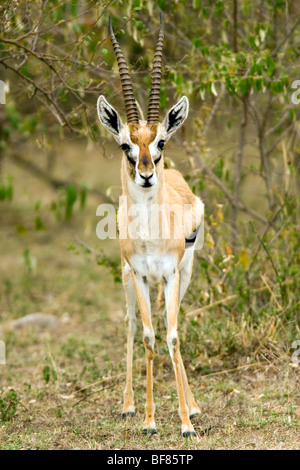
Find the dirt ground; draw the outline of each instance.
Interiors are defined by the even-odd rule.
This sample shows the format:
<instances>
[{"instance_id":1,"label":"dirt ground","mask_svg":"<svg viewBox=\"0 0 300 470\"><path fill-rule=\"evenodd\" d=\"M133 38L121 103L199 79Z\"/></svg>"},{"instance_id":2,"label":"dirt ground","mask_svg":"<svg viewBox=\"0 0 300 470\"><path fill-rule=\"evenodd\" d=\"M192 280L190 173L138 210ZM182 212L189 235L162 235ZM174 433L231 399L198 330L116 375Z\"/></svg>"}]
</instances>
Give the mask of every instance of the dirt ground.
<instances>
[{"instance_id":1,"label":"dirt ground","mask_svg":"<svg viewBox=\"0 0 300 470\"><path fill-rule=\"evenodd\" d=\"M26 172L6 163L4 172L14 174L15 193L13 202L0 204L0 255L1 259L0 284L0 320L7 351L7 364L0 367L0 449L299 449L299 431L300 410L299 381L299 368L294 367L288 356L276 361L252 363L233 370L220 370L213 365L209 375L197 368L194 358L183 356L192 388L202 411L201 417L194 421L197 438L181 438L175 380L166 346L163 323L159 312L155 313L154 324L157 333L155 350L154 377L157 435L143 436L142 430L145 396L145 365L140 320L135 341L134 380L136 416L126 421L121 419L122 397L125 381L126 332L124 322L124 298L121 284L115 284L108 268L97 266L94 255L86 253L76 242L76 236L92 247L118 259L118 241L102 242L96 238L96 208L100 201L94 196L88 197L86 209L82 210L75 206L73 218L68 222L56 220L49 207L58 196L51 188ZM78 145L68 151L62 149L56 176L86 181L104 191L111 183L110 194L117 195L119 190L119 158L104 159L97 149L85 150ZM27 326L16 330L9 328L9 322L29 314L38 312L54 315L58 321L56 329ZM35 218L38 213L47 229L37 231L34 227ZM40 207L35 204L41 199Z\"/></svg>"}]
</instances>

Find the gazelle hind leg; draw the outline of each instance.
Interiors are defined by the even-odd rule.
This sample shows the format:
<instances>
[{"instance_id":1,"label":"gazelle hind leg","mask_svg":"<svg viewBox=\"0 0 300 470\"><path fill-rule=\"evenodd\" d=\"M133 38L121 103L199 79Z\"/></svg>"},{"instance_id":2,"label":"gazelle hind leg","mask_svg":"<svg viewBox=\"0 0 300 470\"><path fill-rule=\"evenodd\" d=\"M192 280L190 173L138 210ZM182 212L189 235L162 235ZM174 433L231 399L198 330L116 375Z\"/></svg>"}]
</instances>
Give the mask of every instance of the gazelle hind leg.
<instances>
[{"instance_id":1,"label":"gazelle hind leg","mask_svg":"<svg viewBox=\"0 0 300 470\"><path fill-rule=\"evenodd\" d=\"M182 358L180 353L180 366L181 368L186 399L189 410L189 417L193 418L200 415L201 413L200 409L196 402L193 394L189 385L185 368ZM190 258L185 266L181 269L180 274L180 293L179 306L186 291L190 281L192 268L193 256L191 253Z\"/></svg>"},{"instance_id":2,"label":"gazelle hind leg","mask_svg":"<svg viewBox=\"0 0 300 470\"><path fill-rule=\"evenodd\" d=\"M179 409L182 426L181 428L183 437L196 436L194 429L189 417L189 409L186 400L185 380L187 383L185 370L183 374L182 362L179 345L179 339L177 331L177 321L179 301L179 271L176 269L174 276L169 278L167 283L165 285L165 292L167 316L167 342L174 369L176 379L179 402Z\"/></svg>"},{"instance_id":3,"label":"gazelle hind leg","mask_svg":"<svg viewBox=\"0 0 300 470\"><path fill-rule=\"evenodd\" d=\"M188 382L187 376L183 362L182 358L180 353L180 364L183 381L185 396L187 404L189 411L189 419L194 418L201 415L201 411L195 400L195 399Z\"/></svg>"},{"instance_id":4,"label":"gazelle hind leg","mask_svg":"<svg viewBox=\"0 0 300 470\"><path fill-rule=\"evenodd\" d=\"M189 418L193 418L200 415L201 411L195 400L194 396L190 388L188 381L187 376L182 358L181 353L180 354L180 365L183 382L184 393L189 412ZM167 313L164 309L163 316L165 323L166 329L168 328L167 317Z\"/></svg>"},{"instance_id":5,"label":"gazelle hind leg","mask_svg":"<svg viewBox=\"0 0 300 470\"><path fill-rule=\"evenodd\" d=\"M131 417L135 415L134 398L132 383L132 373L133 351L133 345L134 337L136 326L136 318L135 311L136 297L133 283L131 275L129 265L123 267L123 283L125 291L127 306L127 314L125 320L127 324L127 363L126 384L124 392L124 396L122 416L125 420L126 417Z\"/></svg>"}]
</instances>

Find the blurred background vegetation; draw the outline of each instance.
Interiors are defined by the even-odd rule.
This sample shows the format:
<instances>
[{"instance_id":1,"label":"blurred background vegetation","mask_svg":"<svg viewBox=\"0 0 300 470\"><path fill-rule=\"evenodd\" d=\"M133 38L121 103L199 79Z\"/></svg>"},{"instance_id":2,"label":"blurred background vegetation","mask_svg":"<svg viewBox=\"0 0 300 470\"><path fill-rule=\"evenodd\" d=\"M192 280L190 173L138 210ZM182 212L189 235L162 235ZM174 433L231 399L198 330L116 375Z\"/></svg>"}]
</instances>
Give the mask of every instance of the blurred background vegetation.
<instances>
[{"instance_id":1,"label":"blurred background vegetation","mask_svg":"<svg viewBox=\"0 0 300 470\"><path fill-rule=\"evenodd\" d=\"M115 32L129 64L136 97L144 112L147 108L150 84L150 73L159 24L159 11L163 13L165 28L164 60L161 93L161 117L184 93L190 99L190 115L184 126L167 146L165 156L166 166L176 166L185 176L193 191L203 199L206 209L204 249L196 254L193 279L181 309L182 347L194 370L205 374L223 367L239 367L255 361L290 361L292 340L299 339L299 280L300 241L299 234L300 142L299 105L292 96L296 91L294 81L300 78L299 63L300 41L300 4L295 0L174 0L46 1L1 1L0 12L0 79L6 83L6 105L0 105L0 206L2 273L2 321L44 308L43 298L37 299L33 294L47 269L53 279L60 276L60 262L76 254L81 258L95 254L103 278L110 271L111 296L115 295L113 284L120 281L117 243L96 240L96 208L102 201L117 204L120 191L120 151L96 118L96 99L102 93L125 116L117 65L108 36L108 15L112 17ZM44 256L48 249L47 262L36 269L37 255ZM39 287L45 296L50 288L46 283ZM87 266L91 273L98 270L92 263ZM78 278L75 284L78 290L84 289ZM101 296L101 283L96 287ZM67 288L67 279L61 283Z\"/></svg>"}]
</instances>

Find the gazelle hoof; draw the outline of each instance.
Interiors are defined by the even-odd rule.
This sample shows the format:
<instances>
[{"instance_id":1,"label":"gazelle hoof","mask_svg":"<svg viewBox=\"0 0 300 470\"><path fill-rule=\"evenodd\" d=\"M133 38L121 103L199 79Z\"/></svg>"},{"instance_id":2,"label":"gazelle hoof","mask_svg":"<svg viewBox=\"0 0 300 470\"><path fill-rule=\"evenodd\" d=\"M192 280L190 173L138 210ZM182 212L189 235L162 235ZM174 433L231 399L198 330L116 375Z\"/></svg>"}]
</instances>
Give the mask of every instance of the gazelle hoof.
<instances>
[{"instance_id":1,"label":"gazelle hoof","mask_svg":"<svg viewBox=\"0 0 300 470\"><path fill-rule=\"evenodd\" d=\"M182 436L184 437L197 436L196 432L194 431L184 431L186 432L182 432Z\"/></svg>"},{"instance_id":2,"label":"gazelle hoof","mask_svg":"<svg viewBox=\"0 0 300 470\"><path fill-rule=\"evenodd\" d=\"M128 417L133 417L135 416L135 412L123 412L122 414L122 418L125 419Z\"/></svg>"},{"instance_id":3,"label":"gazelle hoof","mask_svg":"<svg viewBox=\"0 0 300 470\"><path fill-rule=\"evenodd\" d=\"M201 411L200 411L199 407L192 407L194 408L190 408L189 413L189 417L190 419L193 418L199 417L201 415Z\"/></svg>"},{"instance_id":4,"label":"gazelle hoof","mask_svg":"<svg viewBox=\"0 0 300 470\"><path fill-rule=\"evenodd\" d=\"M199 412L191 414L189 416L190 419L196 418L201 416L201 413Z\"/></svg>"},{"instance_id":5,"label":"gazelle hoof","mask_svg":"<svg viewBox=\"0 0 300 470\"><path fill-rule=\"evenodd\" d=\"M151 429L144 428L142 432L142 433L146 435L146 434L150 434L152 435L157 433L157 430L154 428L149 428Z\"/></svg>"}]
</instances>

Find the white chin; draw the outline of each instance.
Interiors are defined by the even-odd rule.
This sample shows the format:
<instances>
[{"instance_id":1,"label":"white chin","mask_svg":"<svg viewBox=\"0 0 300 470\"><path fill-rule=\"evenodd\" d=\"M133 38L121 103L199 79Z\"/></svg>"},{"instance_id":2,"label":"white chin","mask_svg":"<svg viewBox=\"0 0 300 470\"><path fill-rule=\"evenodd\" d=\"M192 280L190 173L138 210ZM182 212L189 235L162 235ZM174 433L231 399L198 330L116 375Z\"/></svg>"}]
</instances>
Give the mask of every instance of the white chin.
<instances>
[{"instance_id":1,"label":"white chin","mask_svg":"<svg viewBox=\"0 0 300 470\"><path fill-rule=\"evenodd\" d=\"M142 183L138 183L138 185L144 189L151 189L154 185L155 187L155 183L146 183L148 184Z\"/></svg>"},{"instance_id":2,"label":"white chin","mask_svg":"<svg viewBox=\"0 0 300 470\"><path fill-rule=\"evenodd\" d=\"M145 189L149 189L157 184L157 179L155 178L153 179L147 183L144 182L146 181L135 180L135 183L139 186Z\"/></svg>"}]
</instances>

